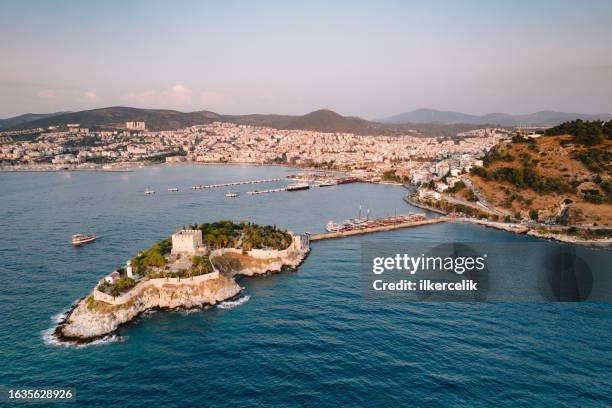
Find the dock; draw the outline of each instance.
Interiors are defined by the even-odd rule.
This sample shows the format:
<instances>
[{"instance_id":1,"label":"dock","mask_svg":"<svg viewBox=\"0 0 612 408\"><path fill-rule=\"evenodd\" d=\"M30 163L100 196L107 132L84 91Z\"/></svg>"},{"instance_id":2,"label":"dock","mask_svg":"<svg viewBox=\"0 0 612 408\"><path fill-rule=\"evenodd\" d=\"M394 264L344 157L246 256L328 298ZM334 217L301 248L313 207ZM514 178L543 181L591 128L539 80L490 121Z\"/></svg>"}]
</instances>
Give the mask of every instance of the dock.
<instances>
[{"instance_id":1,"label":"dock","mask_svg":"<svg viewBox=\"0 0 612 408\"><path fill-rule=\"evenodd\" d=\"M192 186L192 189L206 189L219 188L235 186L252 184L267 183L282 181L282 178L270 178L272 179L253 180L247 181L231 182L218 184L202 185L196 185Z\"/></svg>"},{"instance_id":2,"label":"dock","mask_svg":"<svg viewBox=\"0 0 612 408\"><path fill-rule=\"evenodd\" d=\"M287 188L278 188L274 189L260 190L248 191L247 194L251 195L255 195L273 193L287 191Z\"/></svg>"},{"instance_id":3,"label":"dock","mask_svg":"<svg viewBox=\"0 0 612 408\"><path fill-rule=\"evenodd\" d=\"M310 241L315 241L331 239L342 238L350 236L367 234L371 233L388 231L403 228L408 228L440 223L446 222L450 219L446 217L441 217L437 218L433 218L422 221L411 221L390 225L379 226L368 228L337 232L331 232L316 234L310 234L309 237Z\"/></svg>"}]
</instances>

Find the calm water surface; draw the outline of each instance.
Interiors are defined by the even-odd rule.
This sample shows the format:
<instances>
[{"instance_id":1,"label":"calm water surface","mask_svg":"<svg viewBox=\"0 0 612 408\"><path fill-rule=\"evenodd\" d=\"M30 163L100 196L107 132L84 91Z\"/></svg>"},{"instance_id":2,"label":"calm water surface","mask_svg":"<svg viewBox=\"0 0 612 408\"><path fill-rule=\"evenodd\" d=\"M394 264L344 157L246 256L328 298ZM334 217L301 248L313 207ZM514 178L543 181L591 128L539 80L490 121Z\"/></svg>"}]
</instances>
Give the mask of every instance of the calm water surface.
<instances>
[{"instance_id":1,"label":"calm water surface","mask_svg":"<svg viewBox=\"0 0 612 408\"><path fill-rule=\"evenodd\" d=\"M529 242L529 238L469 225L446 224L313 244L312 252L297 272L240 280L245 289L239 301L204 311L152 313L123 328L115 340L80 348L52 345L46 338L54 317L67 309L74 300L86 294L101 276L121 264L137 251L170 234L175 228L188 223L229 219L271 224L298 232L321 232L326 222L354 217L360 204L375 216L415 210L400 201L405 190L391 186L358 184L250 197L243 193L251 189L285 185L281 183L231 188L243 194L234 200L225 198L226 189L191 191L190 185L287 176L291 170L278 167L219 166L155 166L128 173L39 173L0 174L0 317L0 384L23 387L76 386L78 406L228 406L345 405L388 406L392 404L439 406L607 406L612 405L612 308L609 304L485 303L422 303L372 300L362 296L359 280L361 242ZM70 234L91 231L101 237L93 244L76 249L69 244ZM155 196L145 197L142 193L146 185L158 191ZM179 193L167 193L167 187L181 187Z\"/></svg>"}]
</instances>

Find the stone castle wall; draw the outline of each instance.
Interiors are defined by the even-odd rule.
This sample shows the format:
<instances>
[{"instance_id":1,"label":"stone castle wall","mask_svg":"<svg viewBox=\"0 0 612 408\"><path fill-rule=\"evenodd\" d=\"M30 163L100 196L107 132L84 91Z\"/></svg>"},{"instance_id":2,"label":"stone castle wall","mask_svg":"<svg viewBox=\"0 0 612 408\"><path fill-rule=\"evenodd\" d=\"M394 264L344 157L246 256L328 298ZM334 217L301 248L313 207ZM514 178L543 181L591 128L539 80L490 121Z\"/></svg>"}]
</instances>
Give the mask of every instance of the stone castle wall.
<instances>
[{"instance_id":1,"label":"stone castle wall","mask_svg":"<svg viewBox=\"0 0 612 408\"><path fill-rule=\"evenodd\" d=\"M153 287L160 289L166 284L178 284L188 286L196 286L205 281L219 278L219 272L215 271L207 274L195 276L190 278L158 278L142 281L137 284L130 290L128 292L116 297L107 294L100 291L96 288L93 291L93 297L95 301L100 301L114 305L118 305L125 304L148 288Z\"/></svg>"},{"instance_id":2,"label":"stone castle wall","mask_svg":"<svg viewBox=\"0 0 612 408\"><path fill-rule=\"evenodd\" d=\"M258 259L276 259L274 258L285 259L294 256L300 252L302 248L301 236L293 236L293 240L289 247L283 250L273 250L253 249L245 253L249 256ZM209 256L212 257L220 256L226 253L243 253L242 249L232 248L225 248L221 249L212 250Z\"/></svg>"}]
</instances>

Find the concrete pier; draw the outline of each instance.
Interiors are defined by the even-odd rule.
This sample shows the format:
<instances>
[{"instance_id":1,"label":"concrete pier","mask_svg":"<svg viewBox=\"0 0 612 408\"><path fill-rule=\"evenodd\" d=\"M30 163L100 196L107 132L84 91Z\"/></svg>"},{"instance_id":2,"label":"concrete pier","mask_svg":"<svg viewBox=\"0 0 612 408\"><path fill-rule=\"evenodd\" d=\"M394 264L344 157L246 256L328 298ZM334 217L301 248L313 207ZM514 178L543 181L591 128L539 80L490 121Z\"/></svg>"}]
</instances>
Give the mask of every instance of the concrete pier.
<instances>
[{"instance_id":1,"label":"concrete pier","mask_svg":"<svg viewBox=\"0 0 612 408\"><path fill-rule=\"evenodd\" d=\"M314 241L330 239L341 238L356 235L368 234L371 233L388 231L403 228L408 228L440 223L450 220L446 217L440 217L425 220L423 221L414 221L382 226L338 232L332 232L317 234L310 234L310 241Z\"/></svg>"}]
</instances>

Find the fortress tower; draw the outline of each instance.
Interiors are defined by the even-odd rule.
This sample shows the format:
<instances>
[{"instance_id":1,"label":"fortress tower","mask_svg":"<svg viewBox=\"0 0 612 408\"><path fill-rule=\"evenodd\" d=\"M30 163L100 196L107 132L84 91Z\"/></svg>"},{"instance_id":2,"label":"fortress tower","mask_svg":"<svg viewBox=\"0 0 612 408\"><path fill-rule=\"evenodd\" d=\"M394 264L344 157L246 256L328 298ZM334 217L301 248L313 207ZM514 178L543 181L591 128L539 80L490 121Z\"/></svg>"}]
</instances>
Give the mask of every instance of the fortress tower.
<instances>
[{"instance_id":1,"label":"fortress tower","mask_svg":"<svg viewBox=\"0 0 612 408\"><path fill-rule=\"evenodd\" d=\"M202 238L202 230L182 230L172 235L172 247L171 254L180 254L195 255L204 250Z\"/></svg>"}]
</instances>

